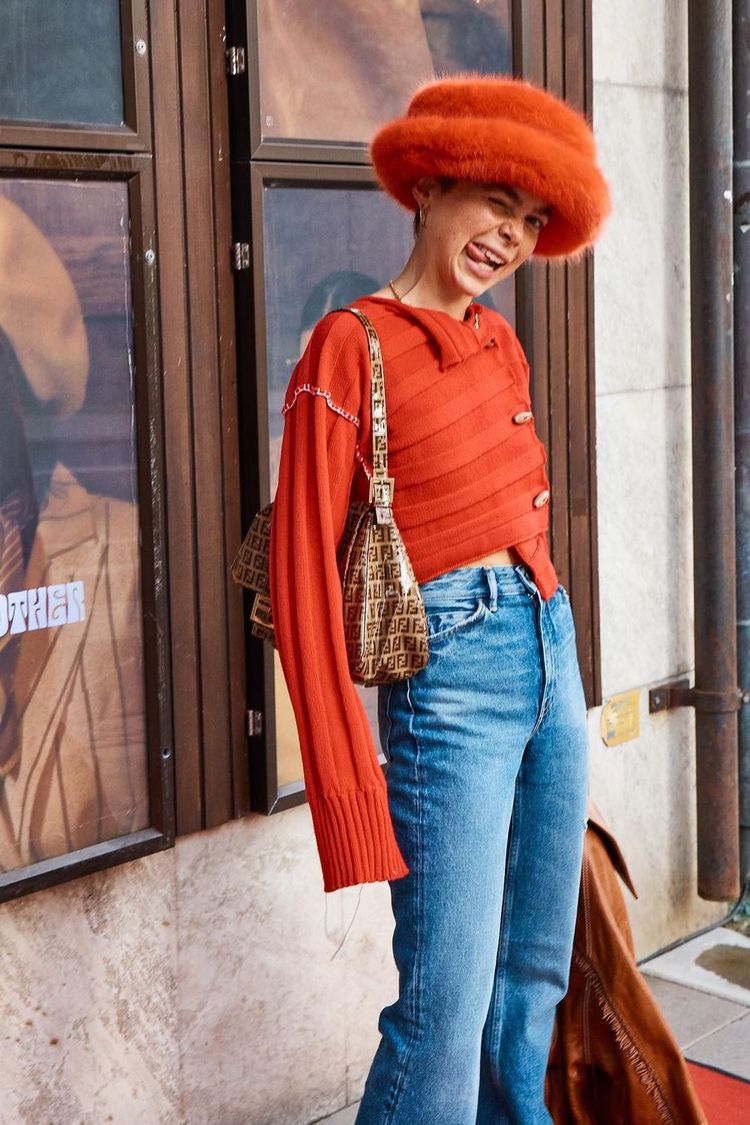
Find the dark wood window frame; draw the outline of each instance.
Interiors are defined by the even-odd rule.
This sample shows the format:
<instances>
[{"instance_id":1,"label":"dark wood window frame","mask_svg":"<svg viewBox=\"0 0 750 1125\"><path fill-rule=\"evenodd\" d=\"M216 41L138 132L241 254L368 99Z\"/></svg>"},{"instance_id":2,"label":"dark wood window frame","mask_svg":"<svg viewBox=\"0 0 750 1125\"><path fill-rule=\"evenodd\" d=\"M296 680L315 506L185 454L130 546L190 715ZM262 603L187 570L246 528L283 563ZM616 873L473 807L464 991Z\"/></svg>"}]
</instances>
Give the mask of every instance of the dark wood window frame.
<instances>
[{"instance_id":1,"label":"dark wood window frame","mask_svg":"<svg viewBox=\"0 0 750 1125\"><path fill-rule=\"evenodd\" d=\"M150 825L142 830L0 874L0 902L5 901L172 846L175 838L174 765L172 716L171 637L167 584L166 485L158 275L159 271L153 158L143 151L151 142L148 48L140 54L134 45L140 37L148 45L146 4L141 0L128 0L122 5L123 59L127 127L122 130L4 123L0 128L0 177L87 182L117 181L127 184L130 228L130 262L133 326L135 414L139 515L146 738Z\"/></svg>"},{"instance_id":2,"label":"dark wood window frame","mask_svg":"<svg viewBox=\"0 0 750 1125\"><path fill-rule=\"evenodd\" d=\"M166 566L163 515L164 472L162 443L152 440L162 429L156 291L148 276L157 268L145 260L146 251L154 252L155 238L152 169L148 156L96 156L94 169L88 153L0 150L0 179L14 178L94 182L111 181L127 183L130 223L136 437L141 551L142 624L148 781L151 825L139 831L0 874L0 902L168 847L174 839L173 771L168 613L164 588L159 578Z\"/></svg>"},{"instance_id":3,"label":"dark wood window frame","mask_svg":"<svg viewBox=\"0 0 750 1125\"><path fill-rule=\"evenodd\" d=\"M549 541L557 571L570 593L575 617L579 658L588 708L601 704L597 546L593 286L593 263L589 257L575 264L536 264L516 277L517 329L530 361L536 427L548 450L547 468L553 491ZM259 189L281 161L296 163L295 181L353 183L370 177L366 147L261 140L259 124L260 89L257 54L250 52L258 34L255 0L229 2L229 44L245 46L246 74L230 80L235 239L251 244L255 270L236 276L239 365L246 383L240 382L243 459L243 527L268 496L267 466L258 451L267 448L268 424L265 384L265 356L264 323L262 223ZM568 99L590 116L592 97L591 56L591 0L513 0L513 48L515 72ZM276 767L273 662L265 646L247 633L247 707L263 716L260 732L249 737L253 808L269 814L303 802L304 788L279 790Z\"/></svg>"},{"instance_id":4,"label":"dark wood window frame","mask_svg":"<svg viewBox=\"0 0 750 1125\"><path fill-rule=\"evenodd\" d=\"M109 126L70 124L47 125L43 123L2 121L0 125L0 142L3 146L74 150L81 149L134 152L147 151L151 146L151 121L149 109L149 46L147 8L146 0L120 0L120 25L123 75L124 121L123 126Z\"/></svg>"},{"instance_id":5,"label":"dark wood window frame","mask_svg":"<svg viewBox=\"0 0 750 1125\"><path fill-rule=\"evenodd\" d=\"M552 487L550 544L558 575L570 593L576 625L578 653L587 708L602 704L599 601L594 340L594 263L589 254L580 263L549 265L518 276L518 331L530 363L536 426L548 450L547 469ZM518 73L564 97L592 119L592 87L591 0L514 0L514 56Z\"/></svg>"},{"instance_id":6,"label":"dark wood window frame","mask_svg":"<svg viewBox=\"0 0 750 1125\"><path fill-rule=\"evenodd\" d=\"M251 159L276 162L297 161L309 163L331 163L349 167L356 163L367 164L366 146L343 142L324 143L308 141L263 140L260 125L261 93L259 55L249 50L250 46L259 44L260 31L256 0L229 0L229 22L232 43L241 41L244 45L246 60L246 82L240 84L246 92L232 104L232 158L234 162L243 162Z\"/></svg>"}]
</instances>

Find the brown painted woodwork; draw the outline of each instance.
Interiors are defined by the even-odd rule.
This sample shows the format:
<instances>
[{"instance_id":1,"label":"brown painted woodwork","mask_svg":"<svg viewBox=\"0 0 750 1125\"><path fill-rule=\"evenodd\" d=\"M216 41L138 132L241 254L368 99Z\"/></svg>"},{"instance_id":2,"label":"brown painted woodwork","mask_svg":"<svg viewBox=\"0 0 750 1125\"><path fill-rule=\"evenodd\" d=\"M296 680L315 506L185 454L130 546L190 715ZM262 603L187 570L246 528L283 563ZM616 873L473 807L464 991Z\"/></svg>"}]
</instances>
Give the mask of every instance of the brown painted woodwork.
<instances>
[{"instance_id":1,"label":"brown painted woodwork","mask_svg":"<svg viewBox=\"0 0 750 1125\"><path fill-rule=\"evenodd\" d=\"M240 536L239 462L233 288L230 260L231 234L227 104L223 2L204 0L198 5L180 0L174 13L165 5L153 5L154 42L163 46L161 77L154 94L155 159L162 268L168 270L161 287L165 323L171 325L163 340L167 426L171 604L173 608L173 648L177 834L183 834L218 825L249 810L247 747L244 728L245 690L243 599L228 575L229 552Z\"/></svg>"},{"instance_id":2,"label":"brown painted woodwork","mask_svg":"<svg viewBox=\"0 0 750 1125\"><path fill-rule=\"evenodd\" d=\"M548 466L552 489L550 547L560 578L570 592L576 626L579 659L588 708L601 703L600 637L598 579L593 284L593 262L589 256L584 262L572 265L534 263L531 271L519 279L519 331L529 357L537 429L548 447ZM591 117L592 95L591 0L517 0L514 9L514 47L518 72L565 97Z\"/></svg>"}]
</instances>

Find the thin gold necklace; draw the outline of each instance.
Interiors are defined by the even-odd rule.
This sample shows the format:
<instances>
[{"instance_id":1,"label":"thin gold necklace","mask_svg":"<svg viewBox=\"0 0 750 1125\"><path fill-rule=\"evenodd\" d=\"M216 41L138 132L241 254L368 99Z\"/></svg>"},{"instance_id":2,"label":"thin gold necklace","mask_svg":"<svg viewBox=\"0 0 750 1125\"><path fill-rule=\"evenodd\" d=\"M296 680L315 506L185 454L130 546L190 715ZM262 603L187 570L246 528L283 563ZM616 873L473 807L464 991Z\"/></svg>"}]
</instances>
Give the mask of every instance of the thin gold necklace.
<instances>
[{"instance_id":1,"label":"thin gold necklace","mask_svg":"<svg viewBox=\"0 0 750 1125\"><path fill-rule=\"evenodd\" d=\"M399 295L395 288L393 280L389 280L388 284L395 298L401 303L403 303L403 299ZM478 308L475 307L473 325L475 330L479 330L480 326L479 313Z\"/></svg>"}]
</instances>

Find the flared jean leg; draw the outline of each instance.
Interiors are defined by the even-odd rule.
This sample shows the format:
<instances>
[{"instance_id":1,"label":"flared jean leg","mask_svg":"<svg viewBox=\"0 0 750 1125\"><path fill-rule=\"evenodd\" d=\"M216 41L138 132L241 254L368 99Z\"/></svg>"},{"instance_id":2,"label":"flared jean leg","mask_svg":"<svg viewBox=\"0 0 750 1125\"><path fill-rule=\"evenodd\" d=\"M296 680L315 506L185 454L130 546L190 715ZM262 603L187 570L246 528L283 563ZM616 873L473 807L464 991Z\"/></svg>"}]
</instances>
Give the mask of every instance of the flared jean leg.
<instances>
[{"instance_id":1,"label":"flared jean leg","mask_svg":"<svg viewBox=\"0 0 750 1125\"><path fill-rule=\"evenodd\" d=\"M512 805L509 789L491 805L483 801L482 776L462 778L447 762L437 768L435 746L426 746L399 724L405 733L392 735L390 771L405 773L404 783L392 787L391 806L400 843L411 874L389 884L395 923L392 948L399 975L399 998L381 1011L378 1027L383 1035L368 1079L356 1125L467 1125L475 1119L478 1094L482 1028L491 997L497 941L501 918L505 846ZM467 830L476 846L465 846ZM433 755L432 769L423 760Z\"/></svg>"},{"instance_id":2,"label":"flared jean leg","mask_svg":"<svg viewBox=\"0 0 750 1125\"><path fill-rule=\"evenodd\" d=\"M451 572L423 586L430 636L430 662L416 677L379 688L380 737L388 760L388 798L396 836L411 873L389 884L394 917L393 952L398 971L399 997L382 1009L378 1025L381 1035L356 1119L357 1125L471 1125L510 1121L531 1125L550 1121L543 1102L543 1084L555 1005L565 990L569 965L570 900L575 868L580 868L586 781L580 743L582 690L569 703L578 748L566 750L564 706L553 723L555 687L563 659L559 651L573 627L565 591L544 603L526 573L516 567L468 568Z\"/></svg>"},{"instance_id":3,"label":"flared jean leg","mask_svg":"<svg viewBox=\"0 0 750 1125\"><path fill-rule=\"evenodd\" d=\"M552 614L554 675L541 720L526 748L517 780L509 843L503 910L492 997L483 1032L477 1125L505 1125L509 1123L543 1124L552 1120L542 1101L556 1006L567 991L580 888L588 794L589 750L585 700L575 646L575 633L565 593L565 613Z\"/></svg>"}]
</instances>

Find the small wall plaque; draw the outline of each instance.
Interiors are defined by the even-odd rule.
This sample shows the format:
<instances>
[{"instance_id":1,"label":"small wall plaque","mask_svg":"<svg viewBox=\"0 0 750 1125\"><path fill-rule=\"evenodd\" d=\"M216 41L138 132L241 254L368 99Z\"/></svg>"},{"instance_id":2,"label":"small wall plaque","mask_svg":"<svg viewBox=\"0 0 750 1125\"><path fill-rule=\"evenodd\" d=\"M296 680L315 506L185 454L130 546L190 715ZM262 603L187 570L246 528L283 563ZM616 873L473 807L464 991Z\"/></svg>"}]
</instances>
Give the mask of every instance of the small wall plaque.
<instances>
[{"instance_id":1,"label":"small wall plaque","mask_svg":"<svg viewBox=\"0 0 750 1125\"><path fill-rule=\"evenodd\" d=\"M603 742L608 746L613 746L638 737L640 732L639 719L639 699L640 693L637 689L610 697L603 705L600 716L600 732Z\"/></svg>"}]
</instances>

